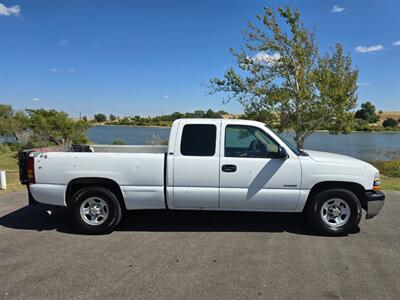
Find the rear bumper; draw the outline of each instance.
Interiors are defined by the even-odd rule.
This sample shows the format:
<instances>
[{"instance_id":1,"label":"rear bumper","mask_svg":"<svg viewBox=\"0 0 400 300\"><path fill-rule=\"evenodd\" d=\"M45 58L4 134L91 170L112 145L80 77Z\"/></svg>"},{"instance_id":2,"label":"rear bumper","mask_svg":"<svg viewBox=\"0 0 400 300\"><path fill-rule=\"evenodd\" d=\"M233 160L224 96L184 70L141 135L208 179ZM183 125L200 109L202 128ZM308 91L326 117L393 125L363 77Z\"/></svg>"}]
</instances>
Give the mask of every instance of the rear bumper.
<instances>
[{"instance_id":1,"label":"rear bumper","mask_svg":"<svg viewBox=\"0 0 400 300\"><path fill-rule=\"evenodd\" d=\"M379 213L383 206L384 205L385 195L383 192L379 191L377 192L369 191L365 193L365 197L367 204L367 212L366 219L370 219L374 217Z\"/></svg>"},{"instance_id":2,"label":"rear bumper","mask_svg":"<svg viewBox=\"0 0 400 300\"><path fill-rule=\"evenodd\" d=\"M29 184L28 188L29 190L29 204L34 205L38 203L56 206L66 206L65 199L66 185L49 184L39 184Z\"/></svg>"}]
</instances>

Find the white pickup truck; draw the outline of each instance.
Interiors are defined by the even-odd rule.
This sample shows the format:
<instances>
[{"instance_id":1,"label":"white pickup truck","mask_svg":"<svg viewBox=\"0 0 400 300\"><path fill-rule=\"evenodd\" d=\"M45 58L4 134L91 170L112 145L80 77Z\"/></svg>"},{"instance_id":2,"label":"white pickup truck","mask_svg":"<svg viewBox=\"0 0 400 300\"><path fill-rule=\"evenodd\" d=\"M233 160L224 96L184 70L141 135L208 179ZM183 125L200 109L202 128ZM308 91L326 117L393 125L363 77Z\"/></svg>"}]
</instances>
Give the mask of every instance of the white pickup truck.
<instances>
[{"instance_id":1,"label":"white pickup truck","mask_svg":"<svg viewBox=\"0 0 400 300\"><path fill-rule=\"evenodd\" d=\"M296 149L262 123L254 121L217 119L178 119L172 125L168 146L79 146L68 152L46 152L42 150L25 151L20 153L20 178L28 187L30 204L43 203L49 205L70 207L79 229L85 233L98 234L111 232L119 223L125 210L154 209L239 211L304 213L312 226L325 235L343 235L353 230L359 224L364 208L367 220L377 215L383 205L385 197L380 190L380 178L378 170L368 163L346 156L321 152Z\"/></svg>"}]
</instances>

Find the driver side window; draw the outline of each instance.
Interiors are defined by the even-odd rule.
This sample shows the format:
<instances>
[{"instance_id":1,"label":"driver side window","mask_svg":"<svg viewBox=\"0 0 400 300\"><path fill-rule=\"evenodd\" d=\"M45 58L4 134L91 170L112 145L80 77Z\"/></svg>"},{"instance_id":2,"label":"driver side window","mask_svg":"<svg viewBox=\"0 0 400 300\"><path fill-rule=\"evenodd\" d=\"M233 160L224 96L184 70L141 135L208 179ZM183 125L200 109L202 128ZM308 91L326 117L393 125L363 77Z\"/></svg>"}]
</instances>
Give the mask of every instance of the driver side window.
<instances>
[{"instance_id":1,"label":"driver side window","mask_svg":"<svg viewBox=\"0 0 400 300\"><path fill-rule=\"evenodd\" d=\"M266 133L257 127L241 125L227 125L225 131L225 157L240 157L263 158L276 158L278 153L278 146L275 141L270 138Z\"/></svg>"}]
</instances>

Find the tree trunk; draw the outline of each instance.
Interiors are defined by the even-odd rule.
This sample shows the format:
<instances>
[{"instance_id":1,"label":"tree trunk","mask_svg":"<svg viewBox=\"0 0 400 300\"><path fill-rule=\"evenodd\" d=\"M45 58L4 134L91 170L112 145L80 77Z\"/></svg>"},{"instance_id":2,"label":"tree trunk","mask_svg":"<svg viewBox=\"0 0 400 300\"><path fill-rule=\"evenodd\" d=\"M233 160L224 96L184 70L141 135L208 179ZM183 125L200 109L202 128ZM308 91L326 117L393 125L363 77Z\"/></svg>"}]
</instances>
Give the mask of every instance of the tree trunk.
<instances>
[{"instance_id":1,"label":"tree trunk","mask_svg":"<svg viewBox=\"0 0 400 300\"><path fill-rule=\"evenodd\" d=\"M295 139L297 146L298 149L303 149L304 147L304 141L305 139L304 134L303 134L300 132L296 132L295 135Z\"/></svg>"}]
</instances>

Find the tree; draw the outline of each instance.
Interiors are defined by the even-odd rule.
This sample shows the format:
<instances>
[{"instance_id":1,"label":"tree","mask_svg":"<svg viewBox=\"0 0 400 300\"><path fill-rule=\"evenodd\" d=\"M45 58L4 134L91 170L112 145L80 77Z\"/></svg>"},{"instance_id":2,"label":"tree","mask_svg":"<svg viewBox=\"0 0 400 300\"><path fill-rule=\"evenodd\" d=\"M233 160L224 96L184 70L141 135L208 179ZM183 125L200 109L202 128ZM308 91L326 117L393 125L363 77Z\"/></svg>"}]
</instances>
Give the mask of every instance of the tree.
<instances>
[{"instance_id":1,"label":"tree","mask_svg":"<svg viewBox=\"0 0 400 300\"><path fill-rule=\"evenodd\" d=\"M22 140L26 137L26 133L28 128L28 122L27 115L22 111L17 111L13 109L11 105L0 104L0 135L7 137L13 137L17 143L26 142Z\"/></svg>"},{"instance_id":2,"label":"tree","mask_svg":"<svg viewBox=\"0 0 400 300\"><path fill-rule=\"evenodd\" d=\"M169 119L173 121L177 119L183 118L184 116L182 113L178 112L173 112L175 113L171 114Z\"/></svg>"},{"instance_id":3,"label":"tree","mask_svg":"<svg viewBox=\"0 0 400 300\"><path fill-rule=\"evenodd\" d=\"M115 121L117 117L115 115L111 114L109 116L109 120L111 121Z\"/></svg>"},{"instance_id":4,"label":"tree","mask_svg":"<svg viewBox=\"0 0 400 300\"><path fill-rule=\"evenodd\" d=\"M386 128L393 128L398 126L398 121L392 118L388 118L384 120L382 125Z\"/></svg>"},{"instance_id":5,"label":"tree","mask_svg":"<svg viewBox=\"0 0 400 300\"><path fill-rule=\"evenodd\" d=\"M358 70L352 67L352 62L349 55L343 53L342 45L338 44L326 55L321 56L316 45L313 30L309 30L304 27L297 9L293 10L286 6L277 8L277 13L286 24L282 26L273 10L265 7L263 16L257 16L262 26L257 26L250 23L245 35L246 44L240 52L230 49L237 61L239 72L231 68L224 74L224 79L214 78L210 80L210 93L224 92L227 96L226 101L236 100L242 104L246 112L257 114L263 110L269 112L264 114L268 119L262 121L270 124L277 123L277 130L293 129L295 133L295 140L299 148L303 147L304 141L314 130L324 127L332 133L349 133L354 121L351 111L355 106L357 98L356 92L357 86ZM287 33L283 30L288 27Z\"/></svg>"},{"instance_id":6,"label":"tree","mask_svg":"<svg viewBox=\"0 0 400 300\"><path fill-rule=\"evenodd\" d=\"M121 121L119 122L123 125L130 125L130 119L127 117L123 117Z\"/></svg>"},{"instance_id":7,"label":"tree","mask_svg":"<svg viewBox=\"0 0 400 300\"><path fill-rule=\"evenodd\" d=\"M222 118L222 114L219 112L215 112L211 109L208 109L205 113L205 117L208 118Z\"/></svg>"},{"instance_id":8,"label":"tree","mask_svg":"<svg viewBox=\"0 0 400 300\"><path fill-rule=\"evenodd\" d=\"M90 125L84 121L75 121L70 118L67 113L61 111L40 109L34 110L27 110L29 118L29 128L32 133L32 143L39 146L60 145L67 145L73 143L87 143L86 131Z\"/></svg>"},{"instance_id":9,"label":"tree","mask_svg":"<svg viewBox=\"0 0 400 300\"><path fill-rule=\"evenodd\" d=\"M356 111L355 116L356 119L361 119L366 120L370 123L376 123L378 122L380 118L379 117L376 113L376 109L374 105L370 102L368 101L362 104L361 105L361 109Z\"/></svg>"},{"instance_id":10,"label":"tree","mask_svg":"<svg viewBox=\"0 0 400 300\"><path fill-rule=\"evenodd\" d=\"M105 114L101 113L98 113L94 115L94 117L95 121L99 123L104 122L108 119L107 118Z\"/></svg>"}]
</instances>

